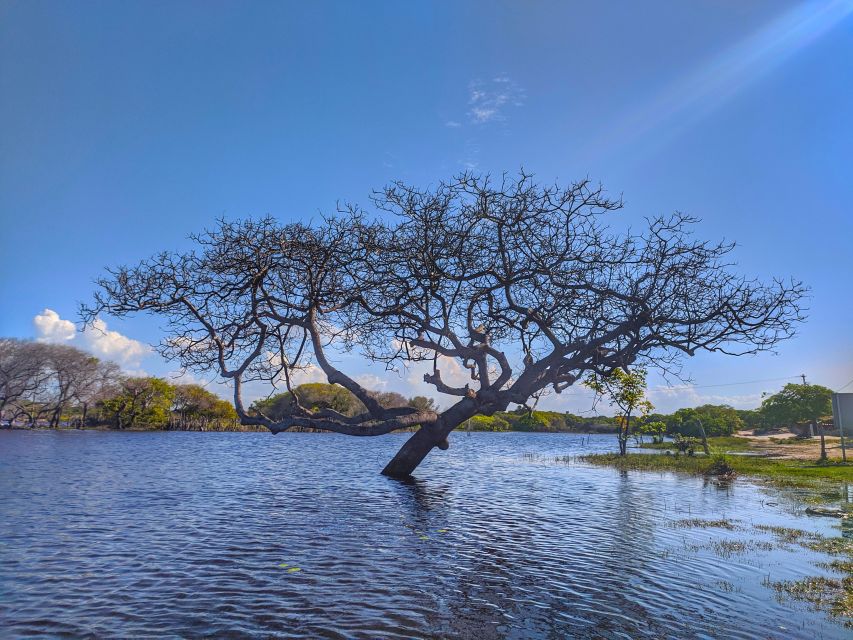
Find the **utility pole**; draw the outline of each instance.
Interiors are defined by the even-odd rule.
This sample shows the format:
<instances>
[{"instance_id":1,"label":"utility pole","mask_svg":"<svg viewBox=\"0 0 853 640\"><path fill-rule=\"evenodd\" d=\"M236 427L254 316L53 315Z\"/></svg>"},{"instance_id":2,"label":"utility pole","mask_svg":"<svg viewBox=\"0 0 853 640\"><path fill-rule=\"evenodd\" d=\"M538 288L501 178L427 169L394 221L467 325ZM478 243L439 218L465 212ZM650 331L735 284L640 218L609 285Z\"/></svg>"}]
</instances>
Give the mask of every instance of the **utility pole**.
<instances>
[{"instance_id":1,"label":"utility pole","mask_svg":"<svg viewBox=\"0 0 853 640\"><path fill-rule=\"evenodd\" d=\"M814 437L816 426L817 428L816 419L809 423L809 427L810 437ZM803 381L803 386L807 386L806 379L806 374L799 374ZM823 445L823 442L823 438L821 441ZM822 451L823 447L822 445Z\"/></svg>"}]
</instances>

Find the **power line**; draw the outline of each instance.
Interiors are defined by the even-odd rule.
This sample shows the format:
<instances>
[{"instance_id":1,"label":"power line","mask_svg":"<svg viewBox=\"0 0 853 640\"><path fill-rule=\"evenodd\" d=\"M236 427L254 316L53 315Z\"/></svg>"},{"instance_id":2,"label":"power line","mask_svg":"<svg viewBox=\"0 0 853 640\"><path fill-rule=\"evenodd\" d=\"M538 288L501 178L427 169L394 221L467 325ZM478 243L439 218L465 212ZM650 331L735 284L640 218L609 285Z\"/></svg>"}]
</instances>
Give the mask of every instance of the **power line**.
<instances>
[{"instance_id":1,"label":"power line","mask_svg":"<svg viewBox=\"0 0 853 640\"><path fill-rule=\"evenodd\" d=\"M778 378L757 380L729 383L725 383L702 385L675 385L677 386L660 385L652 388L661 389L681 390L686 389L711 388L716 387L739 386L767 382L774 382L794 379L802 376L797 375L795 376L791 376Z\"/></svg>"},{"instance_id":2,"label":"power line","mask_svg":"<svg viewBox=\"0 0 853 640\"><path fill-rule=\"evenodd\" d=\"M852 384L853 384L853 379L850 380L850 381L838 389L837 388L836 392L840 392Z\"/></svg>"},{"instance_id":3,"label":"power line","mask_svg":"<svg viewBox=\"0 0 853 640\"><path fill-rule=\"evenodd\" d=\"M648 388L651 389L657 389L678 391L683 390L708 388L738 386L743 386L753 384L768 382L775 382L795 379L801 377L801 375L791 376L776 378L747 381L728 383L724 383L700 385L659 385ZM588 398L597 397L597 394L590 392L581 392L579 393L575 391L561 394L565 397L569 397ZM845 387L852 383L852 379Z\"/></svg>"}]
</instances>

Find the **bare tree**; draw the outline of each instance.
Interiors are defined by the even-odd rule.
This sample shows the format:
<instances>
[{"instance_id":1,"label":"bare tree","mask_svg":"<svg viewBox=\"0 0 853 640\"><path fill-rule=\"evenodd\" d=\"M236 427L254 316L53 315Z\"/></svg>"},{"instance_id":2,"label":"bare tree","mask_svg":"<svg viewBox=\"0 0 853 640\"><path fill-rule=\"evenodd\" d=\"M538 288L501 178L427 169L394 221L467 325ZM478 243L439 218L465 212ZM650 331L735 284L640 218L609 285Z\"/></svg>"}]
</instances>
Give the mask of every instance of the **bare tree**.
<instances>
[{"instance_id":1,"label":"bare tree","mask_svg":"<svg viewBox=\"0 0 853 640\"><path fill-rule=\"evenodd\" d=\"M4 337L0 342L0 415L11 424L21 417L26 417L28 422L32 424L49 411L44 402L52 395L52 371L49 366L50 345Z\"/></svg>"},{"instance_id":2,"label":"bare tree","mask_svg":"<svg viewBox=\"0 0 853 640\"><path fill-rule=\"evenodd\" d=\"M44 396L42 402L45 410L49 416L49 423L51 427L58 427L62 416L77 399L84 387L88 385L89 381L97 378L100 363L98 359L81 350L69 345L52 344L45 345L46 357L46 367L50 374L49 378L42 386Z\"/></svg>"},{"instance_id":3,"label":"bare tree","mask_svg":"<svg viewBox=\"0 0 853 640\"><path fill-rule=\"evenodd\" d=\"M274 433L299 425L359 436L375 436L420 425L382 472L392 476L408 476L433 448L447 449L449 432L475 414L492 415L550 388L558 394L589 372L602 376L635 364L677 373L679 357L703 350L742 355L767 350L794 332L805 287L797 281L763 284L737 275L726 260L734 245L693 240L690 217L680 214L647 220L645 233L615 232L605 223L623 205L586 180L564 187L536 185L529 175L497 180L465 174L425 191L396 182L373 196L373 204L384 215L374 218L353 205L316 225L276 223L272 218L227 223L194 237L199 249L181 254L161 253L132 267L119 267L100 280L94 303L81 309L89 323L101 312L119 316L145 311L165 318L170 336L159 347L162 354L193 370L214 370L233 383L235 407L243 425L263 425ZM294 372L314 360L330 381L352 391L367 410L353 417L326 408L311 412L292 394L294 408L282 421L246 412L241 393L246 382L261 380L290 386ZM354 349L389 368L427 362L431 369L423 379L455 401L441 413L424 406L385 407L355 380L333 364L333 353ZM445 375L450 360L460 364L469 379L456 383Z\"/></svg>"},{"instance_id":4,"label":"bare tree","mask_svg":"<svg viewBox=\"0 0 853 640\"><path fill-rule=\"evenodd\" d=\"M80 410L78 426L85 427L88 421L90 408L100 401L117 393L117 388L122 378L120 366L115 363L107 361L100 361L95 358L89 357L85 362L83 367L77 371L71 390L71 398Z\"/></svg>"},{"instance_id":5,"label":"bare tree","mask_svg":"<svg viewBox=\"0 0 853 640\"><path fill-rule=\"evenodd\" d=\"M82 408L82 422L85 423L87 408L119 374L119 367L113 363L100 361L88 353L69 345L59 345L4 338L0 340L0 415L12 422L23 417L31 427L43 419L52 427L59 426L61 418L73 407Z\"/></svg>"}]
</instances>

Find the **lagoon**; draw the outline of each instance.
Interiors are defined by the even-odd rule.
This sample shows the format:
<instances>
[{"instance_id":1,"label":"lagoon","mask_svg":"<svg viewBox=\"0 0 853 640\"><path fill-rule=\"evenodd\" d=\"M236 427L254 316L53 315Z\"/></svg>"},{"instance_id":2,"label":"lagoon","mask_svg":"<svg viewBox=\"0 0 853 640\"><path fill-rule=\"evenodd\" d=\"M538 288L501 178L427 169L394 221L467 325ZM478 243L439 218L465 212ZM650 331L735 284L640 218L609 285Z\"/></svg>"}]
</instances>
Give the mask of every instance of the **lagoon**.
<instances>
[{"instance_id":1,"label":"lagoon","mask_svg":"<svg viewBox=\"0 0 853 640\"><path fill-rule=\"evenodd\" d=\"M409 483L378 474L406 437L356 438L328 434L0 431L0 634L93 637L501 638L845 638L851 631L802 603L778 598L769 583L815 575L840 576L817 566L831 557L779 539L766 526L794 527L833 538L846 534L837 519L805 516L808 496L801 491L782 492L742 478L727 486L672 473L628 472L586 465L577 456L616 449L615 437L529 433L453 433L448 452L433 451Z\"/></svg>"}]
</instances>

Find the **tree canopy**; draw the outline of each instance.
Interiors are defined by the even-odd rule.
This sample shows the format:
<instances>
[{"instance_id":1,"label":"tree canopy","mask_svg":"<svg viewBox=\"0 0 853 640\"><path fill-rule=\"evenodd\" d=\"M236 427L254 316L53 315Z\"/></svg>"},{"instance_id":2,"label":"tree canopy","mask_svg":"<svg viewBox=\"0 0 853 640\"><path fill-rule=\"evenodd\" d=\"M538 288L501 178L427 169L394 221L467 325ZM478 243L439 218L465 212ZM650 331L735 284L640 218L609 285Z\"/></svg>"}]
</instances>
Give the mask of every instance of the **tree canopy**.
<instances>
[{"instance_id":1,"label":"tree canopy","mask_svg":"<svg viewBox=\"0 0 853 640\"><path fill-rule=\"evenodd\" d=\"M703 350L740 355L768 350L794 332L805 287L795 281L758 282L735 273L728 256L734 245L696 240L690 233L694 220L682 214L647 219L643 233L614 231L607 221L623 204L586 179L564 187L538 184L527 174L496 179L466 173L426 190L395 182L372 196L375 216L352 204L316 223L280 224L273 219L226 221L194 237L197 249L181 253L161 253L136 265L114 268L100 280L94 303L81 309L84 320L92 321L101 313L123 316L143 311L163 318L169 335L160 345L161 354L192 370L215 371L233 383L235 408L242 423L266 426L273 433L298 425L370 437L421 425L384 470L388 475L408 475L433 448L447 448L447 434L476 414L492 415L547 389L561 392L590 372L604 376L633 364L674 370L680 356ZM253 379L282 384L291 392L293 374L314 361L332 383L346 388L367 409L354 417L328 407L313 409L299 402L280 420L249 412L242 401L243 384ZM353 350L389 368L428 362L424 381L454 401L442 411L421 407L385 407L359 383L335 365L331 353ZM468 381L455 381L446 375L452 359L467 373Z\"/></svg>"},{"instance_id":2,"label":"tree canopy","mask_svg":"<svg viewBox=\"0 0 853 640\"><path fill-rule=\"evenodd\" d=\"M738 411L728 405L715 405L707 404L692 408L679 409L666 420L670 432L677 433L688 436L695 436L699 433L698 421L702 420L702 425L707 435L712 436L728 436L745 427L744 423Z\"/></svg>"},{"instance_id":3,"label":"tree canopy","mask_svg":"<svg viewBox=\"0 0 853 640\"><path fill-rule=\"evenodd\" d=\"M815 422L821 418L832 414L832 390L819 385L789 383L779 392L764 399L762 403L761 410L765 423L771 426L790 426L798 423Z\"/></svg>"},{"instance_id":4,"label":"tree canopy","mask_svg":"<svg viewBox=\"0 0 853 640\"><path fill-rule=\"evenodd\" d=\"M654 408L652 404L645 396L647 386L646 381L646 369L639 367L631 370L616 368L606 376L592 374L584 381L585 385L601 396L609 396L611 404L619 408L621 421L618 437L620 455L627 455L627 442L631 432L631 418L639 412L639 417L645 416Z\"/></svg>"},{"instance_id":5,"label":"tree canopy","mask_svg":"<svg viewBox=\"0 0 853 640\"><path fill-rule=\"evenodd\" d=\"M118 367L113 363L100 361L88 353L69 345L49 344L2 337L0 341L0 417L11 422L22 420L32 425L45 421L51 426L58 426L61 418L73 407L82 408L82 421L86 416L87 408L108 392L118 372Z\"/></svg>"}]
</instances>

